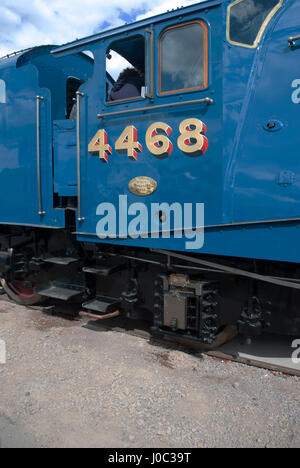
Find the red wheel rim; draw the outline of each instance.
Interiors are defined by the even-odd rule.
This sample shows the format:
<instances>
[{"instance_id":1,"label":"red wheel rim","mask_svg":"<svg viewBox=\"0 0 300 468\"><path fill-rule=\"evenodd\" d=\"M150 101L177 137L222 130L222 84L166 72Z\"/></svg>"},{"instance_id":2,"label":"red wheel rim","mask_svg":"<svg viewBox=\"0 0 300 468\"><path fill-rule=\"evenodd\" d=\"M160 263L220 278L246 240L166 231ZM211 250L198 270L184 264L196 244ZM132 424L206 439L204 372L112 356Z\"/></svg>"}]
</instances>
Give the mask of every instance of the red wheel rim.
<instances>
[{"instance_id":1,"label":"red wheel rim","mask_svg":"<svg viewBox=\"0 0 300 468\"><path fill-rule=\"evenodd\" d=\"M30 298L36 295L33 288L24 287L22 284L18 283L14 283L10 282L9 284L8 282L8 286L12 291L12 292L21 298L26 299Z\"/></svg>"}]
</instances>

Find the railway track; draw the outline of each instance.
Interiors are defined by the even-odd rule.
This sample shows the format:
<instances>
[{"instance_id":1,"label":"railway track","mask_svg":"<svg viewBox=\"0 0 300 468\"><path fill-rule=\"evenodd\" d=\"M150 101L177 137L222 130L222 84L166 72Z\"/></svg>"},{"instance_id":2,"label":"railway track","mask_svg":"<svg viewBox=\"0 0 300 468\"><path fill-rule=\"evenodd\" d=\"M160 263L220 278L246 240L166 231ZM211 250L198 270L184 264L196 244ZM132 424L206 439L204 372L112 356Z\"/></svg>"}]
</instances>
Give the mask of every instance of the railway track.
<instances>
[{"instance_id":1,"label":"railway track","mask_svg":"<svg viewBox=\"0 0 300 468\"><path fill-rule=\"evenodd\" d=\"M295 349L291 346L296 337L277 336L265 334L255 340L251 343L247 343L241 336L237 334L236 328L232 326L227 327L219 337L213 349L206 348L200 343L196 341L190 341L167 334L159 334L152 330L148 323L143 321L130 321L124 317L119 316L105 320L99 320L91 319L84 314L82 318L85 327L96 331L105 329L118 333L124 333L133 335L154 342L159 345L171 347L198 354L204 354L217 359L236 362L245 365L263 368L278 373L287 375L300 377L300 363L293 362L292 356ZM64 314L63 310L54 313Z\"/></svg>"},{"instance_id":2,"label":"railway track","mask_svg":"<svg viewBox=\"0 0 300 468\"><path fill-rule=\"evenodd\" d=\"M291 376L296 376L300 377L300 362L293 362L292 356L295 349L291 346L296 337L277 336L265 334L255 340L251 343L246 343L244 339L236 333L235 327L228 327L219 338L219 343L215 343L214 349L207 349L200 343L196 341L188 341L172 335L155 333L146 321L135 321L129 320L121 316L113 317L106 320L97 320L89 317L84 314L80 317L80 309L74 311L74 305L56 305L27 307L28 309L38 311L47 314L56 315L69 320L81 320L84 327L96 331L108 330L117 333L123 333L133 335L146 340L150 340L158 345L166 346L196 354L204 354L217 359L236 362L245 365L263 368L274 372ZM1 299L13 303L7 297L2 295Z\"/></svg>"},{"instance_id":3,"label":"railway track","mask_svg":"<svg viewBox=\"0 0 300 468\"><path fill-rule=\"evenodd\" d=\"M296 376L300 377L300 362L297 364L292 361L292 354L294 350L291 346L294 338L278 336L263 335L250 344L246 343L241 336L234 336L226 343L220 345L213 349L205 349L201 344L192 342L187 342L176 337L172 337L169 335L158 335L146 330L142 324L137 323L130 329L119 320L115 319L115 322L111 321L105 322L86 321L86 327L96 330L104 328L111 331L130 334L144 339L153 341L161 345L184 349L189 352L205 354L214 358L226 361L231 361L247 365L266 369L274 372L291 376Z\"/></svg>"}]
</instances>

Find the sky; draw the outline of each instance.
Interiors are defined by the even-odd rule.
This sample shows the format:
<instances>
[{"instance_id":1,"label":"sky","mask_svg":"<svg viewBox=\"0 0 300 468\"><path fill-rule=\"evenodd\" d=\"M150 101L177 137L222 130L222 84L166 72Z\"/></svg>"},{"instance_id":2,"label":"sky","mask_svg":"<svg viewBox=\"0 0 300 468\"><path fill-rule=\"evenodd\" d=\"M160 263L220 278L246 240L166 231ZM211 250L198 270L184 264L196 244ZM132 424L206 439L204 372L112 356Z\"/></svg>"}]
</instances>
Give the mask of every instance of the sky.
<instances>
[{"instance_id":1,"label":"sky","mask_svg":"<svg viewBox=\"0 0 300 468\"><path fill-rule=\"evenodd\" d=\"M62 44L114 27L173 9L182 6L187 6L198 2L195 0L126 0L126 2L119 0L1 0L0 7L0 57L12 52L37 45L48 44Z\"/></svg>"}]
</instances>

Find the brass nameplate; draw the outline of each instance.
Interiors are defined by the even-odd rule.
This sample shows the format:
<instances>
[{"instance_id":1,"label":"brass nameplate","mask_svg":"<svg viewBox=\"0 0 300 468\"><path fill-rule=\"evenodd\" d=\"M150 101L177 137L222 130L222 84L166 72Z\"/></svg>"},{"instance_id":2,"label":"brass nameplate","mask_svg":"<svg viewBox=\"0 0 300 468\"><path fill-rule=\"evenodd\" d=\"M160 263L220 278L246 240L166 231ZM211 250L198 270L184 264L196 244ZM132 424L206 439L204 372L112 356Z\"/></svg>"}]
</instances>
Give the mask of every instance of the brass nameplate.
<instances>
[{"instance_id":1,"label":"brass nameplate","mask_svg":"<svg viewBox=\"0 0 300 468\"><path fill-rule=\"evenodd\" d=\"M157 189L157 182L153 179L148 177L142 176L143 177L138 177L132 180L129 184L129 190L134 194L141 197L148 196L154 193Z\"/></svg>"}]
</instances>

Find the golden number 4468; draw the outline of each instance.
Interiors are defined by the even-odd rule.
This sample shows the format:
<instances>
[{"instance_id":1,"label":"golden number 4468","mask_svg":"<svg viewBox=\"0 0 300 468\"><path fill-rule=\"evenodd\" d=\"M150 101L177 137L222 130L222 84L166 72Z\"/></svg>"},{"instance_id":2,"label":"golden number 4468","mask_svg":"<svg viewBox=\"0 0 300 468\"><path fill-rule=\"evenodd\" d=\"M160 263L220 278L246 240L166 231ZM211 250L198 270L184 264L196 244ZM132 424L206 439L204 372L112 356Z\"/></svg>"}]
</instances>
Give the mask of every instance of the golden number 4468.
<instances>
[{"instance_id":1,"label":"golden number 4468","mask_svg":"<svg viewBox=\"0 0 300 468\"><path fill-rule=\"evenodd\" d=\"M202 121L196 118L190 118L182 121L179 127L180 135L177 140L177 147L184 153L192 157L201 156L207 151L209 143L206 137L207 127ZM147 148L152 154L158 158L163 159L170 156L175 148L170 138L173 130L169 125L163 122L155 122L148 128L145 138ZM131 125L126 127L115 143L115 151L121 154L126 154L132 161L138 161L138 154L143 151L143 147L138 140L138 132L135 126ZM102 162L109 163L109 157L113 155L113 150L109 143L108 133L103 129L100 128L89 144L88 151L92 154L97 154Z\"/></svg>"}]
</instances>

